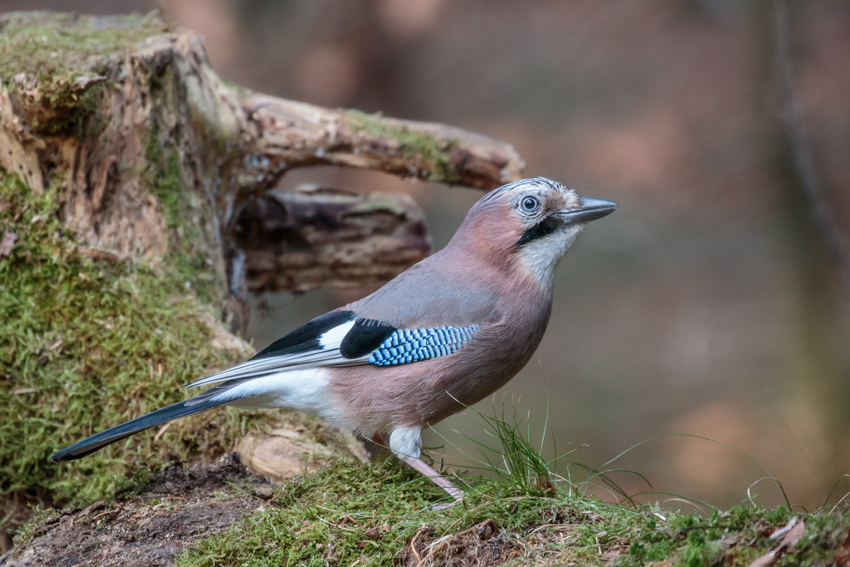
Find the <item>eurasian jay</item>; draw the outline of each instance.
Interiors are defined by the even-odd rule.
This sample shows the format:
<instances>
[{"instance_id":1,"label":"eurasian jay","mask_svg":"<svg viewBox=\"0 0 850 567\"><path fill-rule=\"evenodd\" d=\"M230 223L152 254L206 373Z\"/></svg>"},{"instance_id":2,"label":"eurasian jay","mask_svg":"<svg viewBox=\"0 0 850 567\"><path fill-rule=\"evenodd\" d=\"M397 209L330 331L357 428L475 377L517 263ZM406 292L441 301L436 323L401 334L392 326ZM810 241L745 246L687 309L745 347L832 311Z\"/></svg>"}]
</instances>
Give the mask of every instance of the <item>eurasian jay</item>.
<instances>
[{"instance_id":1,"label":"eurasian jay","mask_svg":"<svg viewBox=\"0 0 850 567\"><path fill-rule=\"evenodd\" d=\"M369 296L314 319L266 347L248 361L192 383L185 387L216 385L194 397L147 414L84 439L52 456L54 462L77 459L136 433L172 420L225 405L247 408L286 408L317 415L330 425L385 442L394 455L436 483L458 501L464 494L420 458L421 430L497 391L527 363L541 340L550 318L554 269L588 221L607 216L618 207L611 201L580 197L576 192L543 177L512 182L488 193L473 206L447 247L408 269Z\"/></svg>"}]
</instances>

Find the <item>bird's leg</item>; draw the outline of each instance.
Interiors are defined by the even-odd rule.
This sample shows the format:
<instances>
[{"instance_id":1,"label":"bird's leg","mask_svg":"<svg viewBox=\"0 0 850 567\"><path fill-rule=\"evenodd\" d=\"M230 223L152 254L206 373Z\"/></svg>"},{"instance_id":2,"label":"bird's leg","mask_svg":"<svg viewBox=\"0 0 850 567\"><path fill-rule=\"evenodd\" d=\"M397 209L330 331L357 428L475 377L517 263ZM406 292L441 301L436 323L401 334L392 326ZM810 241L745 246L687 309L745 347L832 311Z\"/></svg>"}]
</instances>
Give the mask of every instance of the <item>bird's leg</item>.
<instances>
[{"instance_id":1,"label":"bird's leg","mask_svg":"<svg viewBox=\"0 0 850 567\"><path fill-rule=\"evenodd\" d=\"M419 458L421 447L421 429L417 428L400 427L395 429L390 435L389 444L390 449L396 457L422 474L448 493L456 502L462 500L465 492L455 486L438 472Z\"/></svg>"},{"instance_id":2,"label":"bird's leg","mask_svg":"<svg viewBox=\"0 0 850 567\"><path fill-rule=\"evenodd\" d=\"M460 489L454 486L451 482L430 466L421 459L403 455L399 457L402 461L416 470L428 478L438 486L443 489L456 501L462 500L464 496L464 492Z\"/></svg>"}]
</instances>

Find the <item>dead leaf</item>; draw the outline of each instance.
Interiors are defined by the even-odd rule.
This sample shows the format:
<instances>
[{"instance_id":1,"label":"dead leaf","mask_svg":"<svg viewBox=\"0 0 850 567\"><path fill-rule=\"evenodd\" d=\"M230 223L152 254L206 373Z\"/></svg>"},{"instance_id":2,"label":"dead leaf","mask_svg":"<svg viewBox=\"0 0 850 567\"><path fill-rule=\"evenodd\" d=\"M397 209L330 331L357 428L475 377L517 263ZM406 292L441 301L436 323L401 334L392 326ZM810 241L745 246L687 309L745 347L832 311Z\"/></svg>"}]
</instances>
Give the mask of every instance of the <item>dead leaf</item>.
<instances>
[{"instance_id":1,"label":"dead leaf","mask_svg":"<svg viewBox=\"0 0 850 567\"><path fill-rule=\"evenodd\" d=\"M170 427L174 422L170 421L161 427L155 436L153 440L154 442L158 441L161 437Z\"/></svg>"},{"instance_id":2,"label":"dead leaf","mask_svg":"<svg viewBox=\"0 0 850 567\"><path fill-rule=\"evenodd\" d=\"M771 567L775 564L777 560L777 556L774 551L770 551L750 563L748 567Z\"/></svg>"},{"instance_id":3,"label":"dead leaf","mask_svg":"<svg viewBox=\"0 0 850 567\"><path fill-rule=\"evenodd\" d=\"M13 248L17 240L17 234L13 232L6 230L3 237L2 241L0 241L0 258L2 258L10 255Z\"/></svg>"},{"instance_id":4,"label":"dead leaf","mask_svg":"<svg viewBox=\"0 0 850 567\"><path fill-rule=\"evenodd\" d=\"M107 80L107 77L98 75L94 76L82 76L77 78L74 82L74 86L77 87L78 92L86 91L90 86Z\"/></svg>"},{"instance_id":5,"label":"dead leaf","mask_svg":"<svg viewBox=\"0 0 850 567\"><path fill-rule=\"evenodd\" d=\"M805 529L804 522L798 520L795 516L783 529L778 531L771 536L772 539L779 537L781 531L782 533L781 538L778 545L774 551L778 551L783 548L794 546L803 536Z\"/></svg>"},{"instance_id":6,"label":"dead leaf","mask_svg":"<svg viewBox=\"0 0 850 567\"><path fill-rule=\"evenodd\" d=\"M796 544L803 536L805 529L804 522L800 521L795 516L787 525L773 533L770 537L773 539L781 538L778 543L772 550L758 558L749 565L749 567L770 567L774 565L781 554L788 548Z\"/></svg>"},{"instance_id":7,"label":"dead leaf","mask_svg":"<svg viewBox=\"0 0 850 567\"><path fill-rule=\"evenodd\" d=\"M78 246L77 250L81 253L92 258L98 260L117 261L121 258L115 253L110 251L86 247L82 246Z\"/></svg>"}]
</instances>

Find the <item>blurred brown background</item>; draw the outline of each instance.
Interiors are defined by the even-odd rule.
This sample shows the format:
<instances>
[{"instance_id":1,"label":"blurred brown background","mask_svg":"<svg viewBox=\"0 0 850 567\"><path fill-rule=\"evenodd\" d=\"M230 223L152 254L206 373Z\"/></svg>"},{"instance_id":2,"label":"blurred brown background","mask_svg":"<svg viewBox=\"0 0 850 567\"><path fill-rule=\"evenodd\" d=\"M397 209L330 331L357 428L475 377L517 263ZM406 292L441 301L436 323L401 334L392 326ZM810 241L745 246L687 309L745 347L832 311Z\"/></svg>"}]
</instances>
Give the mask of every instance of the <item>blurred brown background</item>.
<instances>
[{"instance_id":1,"label":"blurred brown background","mask_svg":"<svg viewBox=\"0 0 850 567\"><path fill-rule=\"evenodd\" d=\"M534 437L542 433L548 392L549 428L561 452L586 444L569 459L598 467L632 445L661 434L686 433L713 438L750 454L783 483L792 503L817 508L850 464L850 294L825 246L793 169L776 78L773 2L720 0L618 1L393 0L163 0L158 3L169 18L204 34L212 63L225 78L255 90L323 105L353 107L403 118L445 122L512 142L527 161L526 175L552 177L588 195L617 200L620 210L590 227L559 271L554 311L549 330L533 362L495 397L497 413L504 401L530 420ZM850 232L850 7L844 0L812 0L788 3L790 69L816 172L840 236ZM736 450L692 438L674 437L648 441L610 465L640 471L659 489L725 506L741 502L764 471ZM436 248L444 246L480 192L410 183L375 174L328 169L298 170L284 179L284 188L306 181L354 189L410 192L425 209ZM248 333L260 347L307 320L369 291L258 298ZM462 467L479 454L467 436L486 441L481 419L467 412L440 423L425 444L445 446L445 459ZM0 10L54 9L103 14L156 9L148 0L1 0ZM780 502L777 491L766 482L752 488L764 505ZM620 478L631 492L646 488L634 477ZM836 500L850 489L846 479L838 486ZM492 415L493 400L477 408Z\"/></svg>"}]
</instances>

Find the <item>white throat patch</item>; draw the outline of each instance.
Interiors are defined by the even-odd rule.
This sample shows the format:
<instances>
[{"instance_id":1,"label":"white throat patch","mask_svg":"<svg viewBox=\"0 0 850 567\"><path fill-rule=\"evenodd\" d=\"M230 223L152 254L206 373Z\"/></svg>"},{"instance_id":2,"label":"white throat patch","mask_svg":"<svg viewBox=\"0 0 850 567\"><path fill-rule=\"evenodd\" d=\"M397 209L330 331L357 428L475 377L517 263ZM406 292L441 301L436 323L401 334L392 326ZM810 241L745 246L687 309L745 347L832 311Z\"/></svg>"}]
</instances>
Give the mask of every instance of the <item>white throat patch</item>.
<instances>
[{"instance_id":1,"label":"white throat patch","mask_svg":"<svg viewBox=\"0 0 850 567\"><path fill-rule=\"evenodd\" d=\"M555 267L568 251L585 225L576 225L568 227L557 234L551 235L525 244L520 251L520 257L523 264L542 285L551 286L553 281Z\"/></svg>"}]
</instances>

